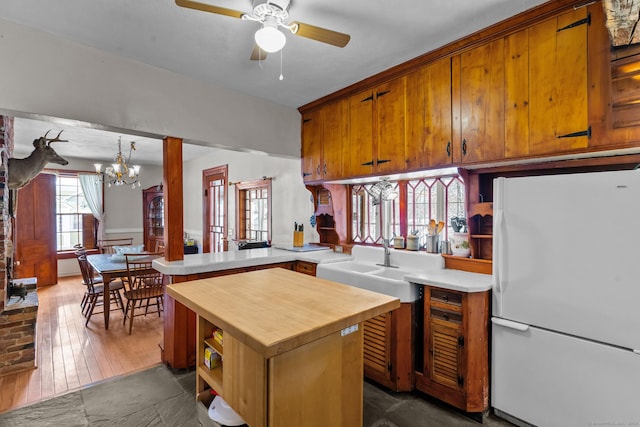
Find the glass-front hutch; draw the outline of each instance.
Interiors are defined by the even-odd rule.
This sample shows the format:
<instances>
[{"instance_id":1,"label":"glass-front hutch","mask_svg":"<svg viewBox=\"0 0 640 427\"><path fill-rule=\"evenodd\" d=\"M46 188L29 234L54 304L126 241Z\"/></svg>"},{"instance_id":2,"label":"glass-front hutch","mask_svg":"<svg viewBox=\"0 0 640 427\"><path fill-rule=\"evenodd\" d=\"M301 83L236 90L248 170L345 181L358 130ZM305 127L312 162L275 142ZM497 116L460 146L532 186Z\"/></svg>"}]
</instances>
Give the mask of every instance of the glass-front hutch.
<instances>
[{"instance_id":1,"label":"glass-front hutch","mask_svg":"<svg viewBox=\"0 0 640 427\"><path fill-rule=\"evenodd\" d=\"M145 250L150 251L155 251L158 241L162 244L164 240L164 200L162 186L153 186L147 189L143 190L143 210L144 220L143 227Z\"/></svg>"}]
</instances>

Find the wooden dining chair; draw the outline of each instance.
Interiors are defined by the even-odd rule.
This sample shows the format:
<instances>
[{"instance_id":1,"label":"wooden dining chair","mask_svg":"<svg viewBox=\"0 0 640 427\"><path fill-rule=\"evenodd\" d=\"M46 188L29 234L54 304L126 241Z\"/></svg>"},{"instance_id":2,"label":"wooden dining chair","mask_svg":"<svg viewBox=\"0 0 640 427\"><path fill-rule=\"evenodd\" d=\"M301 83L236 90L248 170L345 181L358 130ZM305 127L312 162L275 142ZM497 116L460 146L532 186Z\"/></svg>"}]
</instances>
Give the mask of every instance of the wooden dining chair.
<instances>
[{"instance_id":1,"label":"wooden dining chair","mask_svg":"<svg viewBox=\"0 0 640 427\"><path fill-rule=\"evenodd\" d=\"M106 254L111 254L115 253L114 246L129 246L133 245L133 238L119 238L115 239L106 239L98 240L98 247L101 253Z\"/></svg>"},{"instance_id":2,"label":"wooden dining chair","mask_svg":"<svg viewBox=\"0 0 640 427\"><path fill-rule=\"evenodd\" d=\"M104 283L97 283L91 267L86 258L86 254L82 254L78 256L78 260L83 279L83 282L86 286L85 296L83 297L84 304L81 311L86 318L85 326L87 326L90 319L93 314L98 314L103 312L94 312L95 307L99 305L103 305L104 287ZM110 301L115 303L116 308L107 307L103 307L103 309L115 310L120 309L124 311L124 306L120 291L124 286L122 281L114 281L109 284L109 288L112 297Z\"/></svg>"},{"instance_id":3,"label":"wooden dining chair","mask_svg":"<svg viewBox=\"0 0 640 427\"><path fill-rule=\"evenodd\" d=\"M163 240L156 240L155 247L155 252L158 253L164 253L165 249L165 244Z\"/></svg>"},{"instance_id":4,"label":"wooden dining chair","mask_svg":"<svg viewBox=\"0 0 640 427\"><path fill-rule=\"evenodd\" d=\"M154 269L152 265L153 259L164 256L162 253L149 253L145 254L125 254L128 276L124 294L127 301L124 314L123 325L125 325L128 317L129 323L128 333L131 334L133 321L134 316L146 315L150 306L155 305L157 314L160 318L163 307L164 286L162 273ZM141 308L143 304L145 307L145 313L135 314L136 308Z\"/></svg>"},{"instance_id":5,"label":"wooden dining chair","mask_svg":"<svg viewBox=\"0 0 640 427\"><path fill-rule=\"evenodd\" d=\"M86 258L87 250L80 244L76 244L78 245L74 245L75 250L74 253L76 257L85 256ZM91 275L93 279L93 284L99 284L103 282L102 277L94 272L89 264L89 270ZM87 303L89 298L89 294L86 289L80 304L83 314ZM86 272L82 269L84 268L79 259L79 264L82 277L82 284L86 287L88 287L88 280L86 277Z\"/></svg>"}]
</instances>

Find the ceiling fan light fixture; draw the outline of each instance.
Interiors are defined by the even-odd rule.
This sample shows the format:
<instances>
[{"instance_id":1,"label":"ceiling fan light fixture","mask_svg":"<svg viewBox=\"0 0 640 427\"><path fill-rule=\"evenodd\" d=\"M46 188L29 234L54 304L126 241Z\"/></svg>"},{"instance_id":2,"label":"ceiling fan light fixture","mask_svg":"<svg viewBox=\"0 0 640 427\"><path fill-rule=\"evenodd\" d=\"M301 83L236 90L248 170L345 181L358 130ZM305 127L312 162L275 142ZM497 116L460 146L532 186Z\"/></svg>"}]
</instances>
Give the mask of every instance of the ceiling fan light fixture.
<instances>
[{"instance_id":1,"label":"ceiling fan light fixture","mask_svg":"<svg viewBox=\"0 0 640 427\"><path fill-rule=\"evenodd\" d=\"M282 49L286 43L286 37L282 32L277 29L277 24L273 22L265 21L262 28L255 32L255 41L262 50L268 53L274 53Z\"/></svg>"}]
</instances>

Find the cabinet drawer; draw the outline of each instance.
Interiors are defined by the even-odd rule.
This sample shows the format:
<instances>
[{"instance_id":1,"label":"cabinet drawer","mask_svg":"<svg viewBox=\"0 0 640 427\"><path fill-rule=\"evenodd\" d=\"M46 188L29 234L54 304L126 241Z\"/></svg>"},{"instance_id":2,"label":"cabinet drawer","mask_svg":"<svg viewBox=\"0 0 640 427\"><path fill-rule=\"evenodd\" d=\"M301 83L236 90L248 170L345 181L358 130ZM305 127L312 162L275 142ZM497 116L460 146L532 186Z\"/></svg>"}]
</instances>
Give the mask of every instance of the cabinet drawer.
<instances>
[{"instance_id":1,"label":"cabinet drawer","mask_svg":"<svg viewBox=\"0 0 640 427\"><path fill-rule=\"evenodd\" d=\"M303 261L296 261L295 270L297 272L313 276L317 275L316 274L316 269L317 265L314 263L307 262Z\"/></svg>"},{"instance_id":2,"label":"cabinet drawer","mask_svg":"<svg viewBox=\"0 0 640 427\"><path fill-rule=\"evenodd\" d=\"M462 294L451 291L439 289L431 289L430 298L432 302L438 302L453 305L458 307L462 305Z\"/></svg>"},{"instance_id":3,"label":"cabinet drawer","mask_svg":"<svg viewBox=\"0 0 640 427\"><path fill-rule=\"evenodd\" d=\"M457 324L462 324L462 314L460 313L444 310L432 307L430 311L430 318L437 319Z\"/></svg>"}]
</instances>

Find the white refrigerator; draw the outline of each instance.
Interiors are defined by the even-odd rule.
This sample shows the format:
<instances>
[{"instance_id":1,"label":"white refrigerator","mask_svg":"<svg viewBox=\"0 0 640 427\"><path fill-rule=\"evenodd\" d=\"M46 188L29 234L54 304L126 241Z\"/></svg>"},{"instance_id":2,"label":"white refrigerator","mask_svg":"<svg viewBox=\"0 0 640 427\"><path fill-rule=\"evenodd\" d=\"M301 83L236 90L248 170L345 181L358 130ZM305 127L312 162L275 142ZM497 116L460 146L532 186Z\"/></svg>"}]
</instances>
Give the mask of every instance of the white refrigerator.
<instances>
[{"instance_id":1,"label":"white refrigerator","mask_svg":"<svg viewBox=\"0 0 640 427\"><path fill-rule=\"evenodd\" d=\"M514 178L497 178L494 182L493 301L492 307L491 404L497 414L538 426L640 426L640 170Z\"/></svg>"}]
</instances>

